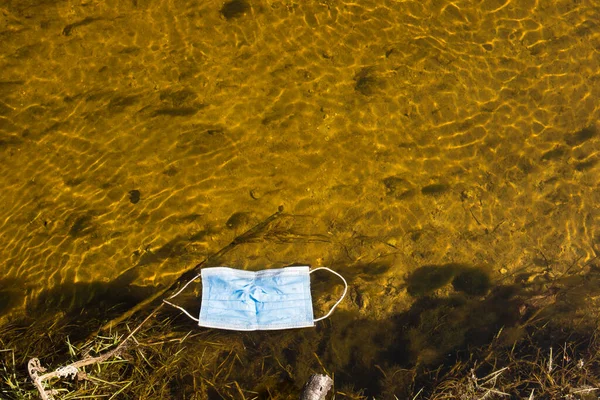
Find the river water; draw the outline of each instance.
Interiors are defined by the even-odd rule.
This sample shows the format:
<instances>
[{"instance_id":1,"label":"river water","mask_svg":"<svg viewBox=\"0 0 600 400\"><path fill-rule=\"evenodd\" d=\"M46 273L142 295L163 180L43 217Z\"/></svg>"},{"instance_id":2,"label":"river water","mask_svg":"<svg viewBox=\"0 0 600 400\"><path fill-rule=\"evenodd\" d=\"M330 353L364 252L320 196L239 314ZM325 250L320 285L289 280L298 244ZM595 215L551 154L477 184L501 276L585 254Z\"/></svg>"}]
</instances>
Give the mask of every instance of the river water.
<instances>
[{"instance_id":1,"label":"river water","mask_svg":"<svg viewBox=\"0 0 600 400\"><path fill-rule=\"evenodd\" d=\"M600 245L599 175L600 10L594 1L483 0L479 1L234 1L107 0L51 1L9 0L0 6L0 240L0 310L3 323L22 317L95 310L145 298L283 207L284 213L255 240L239 244L212 263L250 270L296 265L328 266L348 277L349 295L322 330L361 319L381 321L408 310L421 295L447 296L456 293L482 297L497 283L551 279L575 272L587 273ZM316 314L324 313L342 291L334 279L313 275ZM437 359L437 350L414 345L412 360ZM344 337L350 349L361 340Z\"/></svg>"}]
</instances>

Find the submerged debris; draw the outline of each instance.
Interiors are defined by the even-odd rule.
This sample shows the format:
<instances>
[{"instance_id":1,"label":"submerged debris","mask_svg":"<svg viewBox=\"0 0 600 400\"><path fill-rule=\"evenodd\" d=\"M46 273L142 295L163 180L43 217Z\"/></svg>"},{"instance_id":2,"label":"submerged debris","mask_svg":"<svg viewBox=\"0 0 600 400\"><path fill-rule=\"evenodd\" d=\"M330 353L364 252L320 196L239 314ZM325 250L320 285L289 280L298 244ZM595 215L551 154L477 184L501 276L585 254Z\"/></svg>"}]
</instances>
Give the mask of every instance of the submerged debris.
<instances>
[{"instance_id":1,"label":"submerged debris","mask_svg":"<svg viewBox=\"0 0 600 400\"><path fill-rule=\"evenodd\" d=\"M301 395L299 400L324 400L333 385L333 380L329 376L320 374L312 374L304 387Z\"/></svg>"}]
</instances>

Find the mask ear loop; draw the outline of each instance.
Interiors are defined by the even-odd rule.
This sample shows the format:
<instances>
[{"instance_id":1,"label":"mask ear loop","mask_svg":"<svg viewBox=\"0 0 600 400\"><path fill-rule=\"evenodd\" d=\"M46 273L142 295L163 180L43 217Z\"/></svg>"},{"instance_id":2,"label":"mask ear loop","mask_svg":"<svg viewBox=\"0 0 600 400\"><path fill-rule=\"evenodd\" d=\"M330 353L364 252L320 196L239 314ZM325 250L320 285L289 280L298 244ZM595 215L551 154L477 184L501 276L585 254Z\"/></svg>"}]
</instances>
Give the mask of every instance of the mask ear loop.
<instances>
[{"instance_id":1,"label":"mask ear loop","mask_svg":"<svg viewBox=\"0 0 600 400\"><path fill-rule=\"evenodd\" d=\"M311 274L318 270L326 270L338 276L343 282L345 287L342 295L339 299L325 316L315 319L314 318L314 322L316 322L327 318L332 314L335 309L342 301L347 293L348 285L346 281L343 276L336 272L326 267L320 267L313 269L308 273Z\"/></svg>"},{"instance_id":2,"label":"mask ear loop","mask_svg":"<svg viewBox=\"0 0 600 400\"><path fill-rule=\"evenodd\" d=\"M196 318L189 314L184 308L174 304L163 298L163 302L172 306L180 310L193 320L199 323L199 319ZM178 295L191 283L200 277L202 277L200 273L186 283L181 289L167 299L172 299L176 297Z\"/></svg>"}]
</instances>

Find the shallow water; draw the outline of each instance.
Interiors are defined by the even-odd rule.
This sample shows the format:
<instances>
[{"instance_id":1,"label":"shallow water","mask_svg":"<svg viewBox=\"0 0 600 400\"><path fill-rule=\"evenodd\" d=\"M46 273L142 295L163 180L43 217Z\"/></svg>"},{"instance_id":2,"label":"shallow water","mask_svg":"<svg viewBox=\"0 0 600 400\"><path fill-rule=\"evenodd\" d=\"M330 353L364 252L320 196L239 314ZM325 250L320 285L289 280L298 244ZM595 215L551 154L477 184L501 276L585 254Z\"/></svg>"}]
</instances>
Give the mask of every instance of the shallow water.
<instances>
[{"instance_id":1,"label":"shallow water","mask_svg":"<svg viewBox=\"0 0 600 400\"><path fill-rule=\"evenodd\" d=\"M416 297L441 289L481 296L488 289L468 290L478 282L510 282L516 275L529 282L539 276L559 277L589 267L600 244L598 180L600 61L599 7L592 1L464 1L258 2L184 1L20 1L9 1L0 7L0 149L2 204L0 211L1 263L0 309L2 320L51 312L114 307L116 303L138 301L176 278L282 207L285 214L253 241L236 246L212 263L252 270L296 264L333 267L350 278L351 293L327 327L362 318L381 321L408 310ZM316 285L316 313L324 312L341 290L332 279Z\"/></svg>"}]
</instances>

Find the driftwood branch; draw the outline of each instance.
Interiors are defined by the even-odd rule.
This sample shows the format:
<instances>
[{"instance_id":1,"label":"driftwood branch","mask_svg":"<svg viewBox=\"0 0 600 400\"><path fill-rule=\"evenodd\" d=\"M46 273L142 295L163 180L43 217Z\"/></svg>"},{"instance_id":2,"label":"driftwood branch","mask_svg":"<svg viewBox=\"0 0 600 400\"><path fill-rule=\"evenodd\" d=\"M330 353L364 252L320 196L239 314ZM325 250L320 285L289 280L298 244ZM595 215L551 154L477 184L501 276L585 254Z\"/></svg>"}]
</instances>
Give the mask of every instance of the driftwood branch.
<instances>
[{"instance_id":1,"label":"driftwood branch","mask_svg":"<svg viewBox=\"0 0 600 400\"><path fill-rule=\"evenodd\" d=\"M317 374L312 374L306 384L304 385L303 390L300 396L300 400L324 400L329 392L333 385L333 380L329 376L325 375Z\"/></svg>"},{"instance_id":2,"label":"driftwood branch","mask_svg":"<svg viewBox=\"0 0 600 400\"><path fill-rule=\"evenodd\" d=\"M130 340L149 319L157 313L162 306L162 304L157 307L115 348L96 357L88 357L59 368L51 372L43 374L46 370L41 364L38 358L33 358L28 361L28 371L31 378L40 395L43 400L53 400L53 391L47 391L44 386L44 381L56 378L74 377L78 374L80 369L88 365L104 362L114 356L118 356L125 348Z\"/></svg>"}]
</instances>

